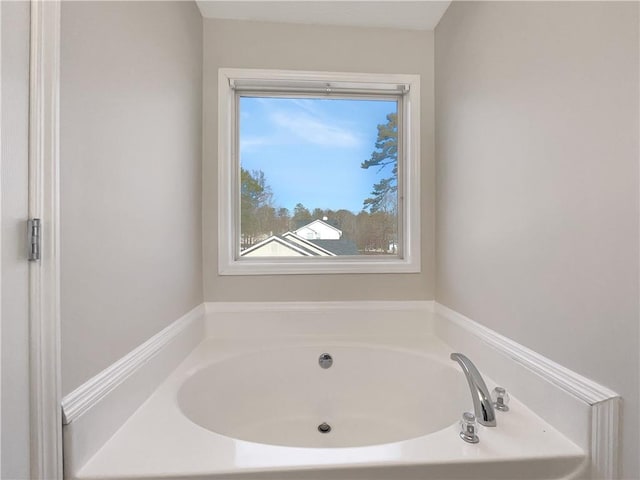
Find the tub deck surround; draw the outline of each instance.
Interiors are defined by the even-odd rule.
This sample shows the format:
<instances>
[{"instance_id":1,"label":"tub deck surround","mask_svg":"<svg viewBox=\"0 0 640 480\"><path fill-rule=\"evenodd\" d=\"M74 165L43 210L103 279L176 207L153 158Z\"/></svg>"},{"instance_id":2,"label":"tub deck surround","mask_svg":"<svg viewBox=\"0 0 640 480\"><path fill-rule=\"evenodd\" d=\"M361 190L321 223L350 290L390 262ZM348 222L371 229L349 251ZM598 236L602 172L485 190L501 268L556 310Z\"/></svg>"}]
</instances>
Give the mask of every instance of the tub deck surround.
<instances>
[{"instance_id":1,"label":"tub deck surround","mask_svg":"<svg viewBox=\"0 0 640 480\"><path fill-rule=\"evenodd\" d=\"M576 478L586 462L585 452L526 408L518 399L512 398L510 412L498 414L498 427L480 429L480 444L467 444L458 437L457 418L435 432L402 441L358 447L326 448L310 448L272 445L237 439L208 430L188 419L181 410L179 403L180 390L188 379L193 378L206 366L222 362L232 367L234 362L253 361L263 353L267 362L269 352L278 352L273 369L289 350L296 357L308 351L310 372L320 371L317 361L318 353L379 348L382 355L396 355L400 362L417 357L450 370L466 389L466 379L447 358L451 348L432 335L405 337L403 344L380 337L378 343L370 338L363 342L321 339L315 340L292 337L249 342L236 338L210 338L201 343L103 447L77 473L76 478L87 480L161 478L180 479L250 478L257 479L275 478L284 479L426 478L527 479ZM247 394L247 386L229 367L227 380ZM495 385L490 378L485 378L490 388ZM255 391L256 402L260 402L260 391ZM292 358L293 362L304 362L304 358ZM332 368L336 368L340 360L338 355ZM286 385L294 392L297 385Z\"/></svg>"},{"instance_id":2,"label":"tub deck surround","mask_svg":"<svg viewBox=\"0 0 640 480\"><path fill-rule=\"evenodd\" d=\"M443 306L430 301L384 302L291 302L207 303L200 307L204 313L183 330L184 318L86 383L62 403L65 415L65 475L71 479L213 479L217 478L294 479L486 478L565 478L616 479L620 397L615 392L557 364ZM312 376L322 372L336 372L345 361L341 351L370 352L373 348L405 360L382 363L403 365L399 378L406 377L407 356L446 365L460 380L446 388L455 403L458 389L469 389L460 367L448 358L456 350L471 358L485 378L490 391L497 383L507 388L513 400L509 414L498 413L498 428L480 428L480 445L467 445L457 437L458 414L436 411L446 422L440 425L423 424L420 431L410 429L389 438L376 437L367 447L361 439L347 438L347 443L308 444L285 442L241 434L232 423L223 432L216 423L194 414L184 402L180 404L181 389L207 366L262 355L261 367L247 370L269 384L268 374L286 362L282 354L312 347L313 355L304 355ZM221 380L222 369L208 380L249 397L247 374ZM342 418L313 418L310 435L314 442L324 436L315 429L322 422L334 423L332 432L324 437L326 442L344 432ZM245 415L233 415L234 401L225 406L214 396L203 395L204 402L219 406L211 411L241 420ZM381 415L387 421L410 424L395 412L409 413L410 406L396 399L396 406ZM370 400L407 387L397 383L391 389L376 385L364 396ZM411 408L423 415L434 401L430 394L410 391L397 397L421 397L426 409ZM334 354L334 366L327 371L319 369L318 356L326 351ZM377 361L369 354L358 370L371 373ZM356 390L366 390L360 372L348 386ZM429 379L413 382L422 387L430 385ZM469 391L468 403L464 410L473 410ZM345 387L346 396L358 395ZM385 404L376 406L384 413ZM282 403L291 399L285 394Z\"/></svg>"}]
</instances>

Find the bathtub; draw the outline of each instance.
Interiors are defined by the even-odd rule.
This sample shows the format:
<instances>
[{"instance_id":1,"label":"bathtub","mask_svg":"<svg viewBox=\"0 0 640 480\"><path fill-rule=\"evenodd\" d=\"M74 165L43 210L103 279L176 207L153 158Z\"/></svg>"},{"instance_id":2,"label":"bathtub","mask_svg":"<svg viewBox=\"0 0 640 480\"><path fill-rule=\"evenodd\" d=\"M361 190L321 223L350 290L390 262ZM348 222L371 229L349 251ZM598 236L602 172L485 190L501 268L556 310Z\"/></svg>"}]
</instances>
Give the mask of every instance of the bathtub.
<instances>
[{"instance_id":1,"label":"bathtub","mask_svg":"<svg viewBox=\"0 0 640 480\"><path fill-rule=\"evenodd\" d=\"M326 346L327 352L320 351L315 347L292 347L261 351L210 364L198 370L187 379L178 392L178 405L187 418L213 432L242 440L280 446L318 448L359 447L397 442L436 432L454 423L468 405L469 389L453 366L425 357L391 349L339 346ZM319 366L318 356L328 352L333 358L333 365L325 370ZM322 424L330 425L331 431L322 435L318 428Z\"/></svg>"},{"instance_id":2,"label":"bathtub","mask_svg":"<svg viewBox=\"0 0 640 480\"><path fill-rule=\"evenodd\" d=\"M204 340L85 466L76 474L78 479L327 479L541 479L580 478L586 453L526 408L516 397L511 400L509 413L497 412L497 428L480 428L478 445L464 442L459 436L459 420L463 412L473 407L467 382L458 365L449 359L450 349L435 337L398 346L384 343L295 339L246 342L211 338ZM331 368L322 369L317 359L326 352L334 359ZM317 429L322 423L332 427L327 434ZM496 384L484 377L490 389Z\"/></svg>"}]
</instances>

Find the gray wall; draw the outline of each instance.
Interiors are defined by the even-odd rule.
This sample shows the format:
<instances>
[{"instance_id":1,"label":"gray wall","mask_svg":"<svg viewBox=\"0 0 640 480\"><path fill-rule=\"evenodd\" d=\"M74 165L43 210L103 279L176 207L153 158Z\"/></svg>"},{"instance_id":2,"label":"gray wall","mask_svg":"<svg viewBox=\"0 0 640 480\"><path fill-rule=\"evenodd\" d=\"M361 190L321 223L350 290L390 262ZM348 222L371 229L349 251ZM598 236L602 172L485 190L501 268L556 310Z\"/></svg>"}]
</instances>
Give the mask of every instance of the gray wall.
<instances>
[{"instance_id":1,"label":"gray wall","mask_svg":"<svg viewBox=\"0 0 640 480\"><path fill-rule=\"evenodd\" d=\"M28 157L29 113L29 57L30 7L28 2L2 2L0 6L2 22L1 27L1 98L2 110L0 143L2 147L1 167L2 191L1 255L2 271L1 286L1 386L1 460L0 479L30 479L29 361L28 264L25 260L26 232L25 221L28 215Z\"/></svg>"},{"instance_id":2,"label":"gray wall","mask_svg":"<svg viewBox=\"0 0 640 480\"><path fill-rule=\"evenodd\" d=\"M638 58L638 3L454 2L436 29L437 255L436 300L556 361L619 392L624 398L623 445L623 478L638 478L638 262L638 154Z\"/></svg>"},{"instance_id":3,"label":"gray wall","mask_svg":"<svg viewBox=\"0 0 640 480\"><path fill-rule=\"evenodd\" d=\"M61 125L62 375L64 395L69 392L202 302L201 205L202 20L194 2L64 2L62 6L61 51Z\"/></svg>"},{"instance_id":4,"label":"gray wall","mask_svg":"<svg viewBox=\"0 0 640 480\"><path fill-rule=\"evenodd\" d=\"M434 239L433 77L433 32L367 28L337 27L204 19L204 137L203 182L204 272L205 298L209 301L265 301L425 299L433 299ZM417 74L421 75L422 187L422 272L418 274L238 276L218 276L217 269L217 71L221 67Z\"/></svg>"}]
</instances>

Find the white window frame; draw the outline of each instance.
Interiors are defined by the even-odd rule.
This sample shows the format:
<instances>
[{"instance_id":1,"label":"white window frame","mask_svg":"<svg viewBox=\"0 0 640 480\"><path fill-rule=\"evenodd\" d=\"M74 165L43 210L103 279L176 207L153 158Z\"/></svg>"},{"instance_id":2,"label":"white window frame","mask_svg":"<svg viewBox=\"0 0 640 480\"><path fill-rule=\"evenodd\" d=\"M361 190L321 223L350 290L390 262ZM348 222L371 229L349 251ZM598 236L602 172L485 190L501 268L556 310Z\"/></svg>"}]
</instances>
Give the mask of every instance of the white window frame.
<instances>
[{"instance_id":1,"label":"white window frame","mask_svg":"<svg viewBox=\"0 0 640 480\"><path fill-rule=\"evenodd\" d=\"M407 74L380 74L220 68L218 78L218 271L220 275L322 274L363 273L418 273L421 267L420 250L420 76ZM240 167L237 152L237 105L234 85L249 84L263 86L265 91L277 89L281 93L298 92L316 88L321 85L334 91L355 92L379 92L403 87L404 91L398 111L400 124L403 132L398 161L398 189L400 256L268 257L239 257L240 222Z\"/></svg>"}]
</instances>

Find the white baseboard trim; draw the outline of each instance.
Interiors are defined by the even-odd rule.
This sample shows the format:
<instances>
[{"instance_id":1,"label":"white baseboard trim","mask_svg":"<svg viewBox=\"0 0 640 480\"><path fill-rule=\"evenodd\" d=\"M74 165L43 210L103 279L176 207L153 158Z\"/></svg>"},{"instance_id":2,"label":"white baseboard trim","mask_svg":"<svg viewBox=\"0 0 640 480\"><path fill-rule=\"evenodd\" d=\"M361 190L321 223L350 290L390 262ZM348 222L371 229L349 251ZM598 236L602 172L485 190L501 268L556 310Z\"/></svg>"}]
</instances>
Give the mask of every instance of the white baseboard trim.
<instances>
[{"instance_id":1,"label":"white baseboard trim","mask_svg":"<svg viewBox=\"0 0 640 480\"><path fill-rule=\"evenodd\" d=\"M204 304L200 304L138 347L63 398L62 407L64 422L64 457L65 478L71 478L78 470L115 432L192 350L203 339L205 308Z\"/></svg>"},{"instance_id":2,"label":"white baseboard trim","mask_svg":"<svg viewBox=\"0 0 640 480\"><path fill-rule=\"evenodd\" d=\"M436 302L434 308L437 334L453 347L469 349L490 367L486 369L513 391L537 413L566 434L574 441L590 452L590 474L593 479L618 479L619 407L621 399L617 393L541 355L447 307ZM580 422L584 424L582 430L571 424L576 418L565 414L567 409L577 411L576 416L581 416ZM553 401L557 399L561 404L551 403L548 385L559 391L560 395L553 395ZM505 356L510 362L505 363Z\"/></svg>"}]
</instances>

